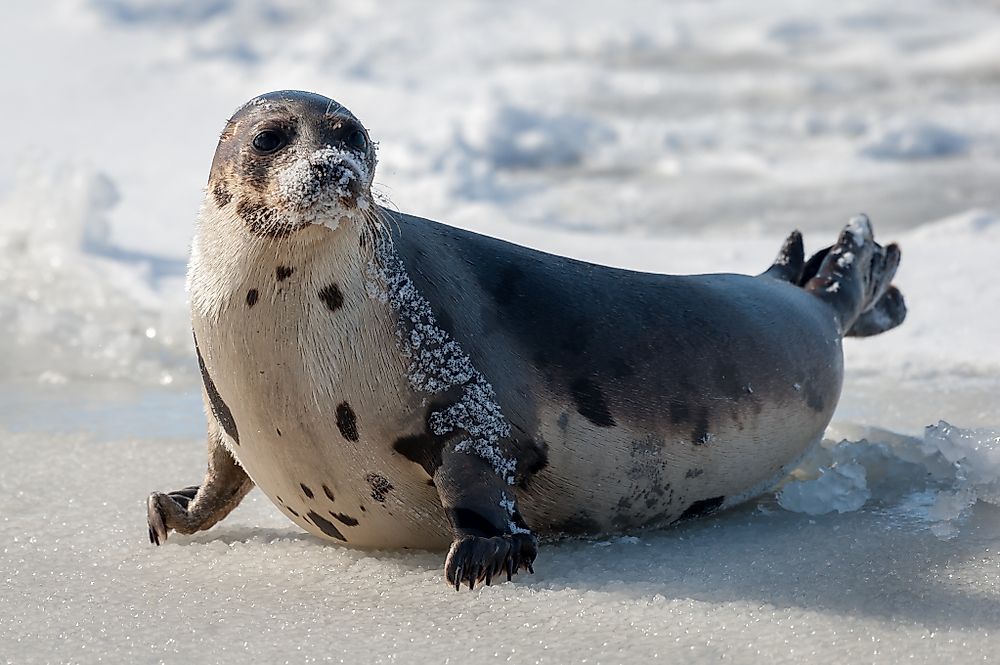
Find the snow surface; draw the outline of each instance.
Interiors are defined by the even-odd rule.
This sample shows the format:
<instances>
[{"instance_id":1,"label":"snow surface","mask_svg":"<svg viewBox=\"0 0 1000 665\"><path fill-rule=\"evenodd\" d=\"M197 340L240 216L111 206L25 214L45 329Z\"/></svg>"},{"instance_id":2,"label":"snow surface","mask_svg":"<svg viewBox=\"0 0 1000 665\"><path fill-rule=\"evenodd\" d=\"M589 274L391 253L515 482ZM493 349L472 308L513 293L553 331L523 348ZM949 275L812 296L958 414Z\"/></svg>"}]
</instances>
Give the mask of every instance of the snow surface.
<instances>
[{"instance_id":1,"label":"snow surface","mask_svg":"<svg viewBox=\"0 0 1000 665\"><path fill-rule=\"evenodd\" d=\"M308 0L63 0L0 6L0 47L7 157L0 164L0 410L0 662L644 662L989 662L1000 647L1000 411L1000 281L995 276L1000 234L1000 6L990 1L701 2L563 3L333 3ZM903 327L875 338L845 341L847 376L840 405L824 442L781 487L747 506L675 528L616 540L543 545L532 577L459 595L442 583L443 553L358 551L330 545L297 531L258 492L213 530L154 549L145 542L144 496L198 482L204 465L203 420L183 289L186 253L218 133L231 111L259 93L284 88L316 90L347 104L380 143L375 194L396 208L554 252L611 265L663 272L763 271L793 227L803 229L809 251L831 244L851 216L868 212L879 240L900 242L904 254L896 280L908 300L909 316Z\"/></svg>"}]
</instances>

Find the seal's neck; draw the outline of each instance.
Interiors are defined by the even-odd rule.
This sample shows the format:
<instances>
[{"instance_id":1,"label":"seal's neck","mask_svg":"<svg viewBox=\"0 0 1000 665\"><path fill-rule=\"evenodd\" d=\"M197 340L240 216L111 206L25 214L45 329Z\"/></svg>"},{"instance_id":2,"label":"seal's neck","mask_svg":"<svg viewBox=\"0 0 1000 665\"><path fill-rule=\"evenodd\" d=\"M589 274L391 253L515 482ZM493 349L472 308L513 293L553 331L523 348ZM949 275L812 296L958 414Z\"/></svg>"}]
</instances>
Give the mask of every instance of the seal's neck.
<instances>
[{"instance_id":1,"label":"seal's neck","mask_svg":"<svg viewBox=\"0 0 1000 665\"><path fill-rule=\"evenodd\" d=\"M272 281L285 281L296 275L294 283L307 285L315 281L329 280L333 276L348 282L364 283L370 262L363 238L365 234L361 222L344 221L335 230L319 225L312 225L280 237L256 235L237 217L206 203L199 216L188 269L187 285L193 314L215 322L228 308L245 300L247 291Z\"/></svg>"}]
</instances>

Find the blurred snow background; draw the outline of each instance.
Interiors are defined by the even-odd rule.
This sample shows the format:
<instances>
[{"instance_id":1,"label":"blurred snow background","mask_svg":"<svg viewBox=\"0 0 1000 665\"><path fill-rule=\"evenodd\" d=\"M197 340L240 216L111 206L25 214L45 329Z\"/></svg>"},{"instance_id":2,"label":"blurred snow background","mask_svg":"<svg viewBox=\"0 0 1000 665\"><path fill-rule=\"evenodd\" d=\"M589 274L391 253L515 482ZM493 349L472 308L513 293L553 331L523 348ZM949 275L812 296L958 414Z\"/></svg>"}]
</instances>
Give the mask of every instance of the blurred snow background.
<instances>
[{"instance_id":1,"label":"blurred snow background","mask_svg":"<svg viewBox=\"0 0 1000 665\"><path fill-rule=\"evenodd\" d=\"M969 662L991 657L999 646L1000 499L1000 282L994 274L1000 239L1000 8L996 1L692 2L373 3L308 0L62 0L0 6L0 74L7 159L0 161L0 540L0 659L9 662L343 661L348 662L639 662L652 659L753 662ZM184 261L217 136L230 112L251 96L280 87L316 90L350 106L380 142L379 191L402 210L585 260L658 272L761 271L789 230L800 227L811 250L829 244L851 213L867 211L881 240L899 240L905 254L897 282L907 296L911 316L902 328L874 339L846 341L848 379L828 440L776 493L722 516L638 538L544 546L533 578L457 597L440 584L440 554L359 552L326 545L297 531L257 494L213 531L154 550L145 544L144 496L199 481L203 464L202 419L183 294Z\"/></svg>"}]
</instances>

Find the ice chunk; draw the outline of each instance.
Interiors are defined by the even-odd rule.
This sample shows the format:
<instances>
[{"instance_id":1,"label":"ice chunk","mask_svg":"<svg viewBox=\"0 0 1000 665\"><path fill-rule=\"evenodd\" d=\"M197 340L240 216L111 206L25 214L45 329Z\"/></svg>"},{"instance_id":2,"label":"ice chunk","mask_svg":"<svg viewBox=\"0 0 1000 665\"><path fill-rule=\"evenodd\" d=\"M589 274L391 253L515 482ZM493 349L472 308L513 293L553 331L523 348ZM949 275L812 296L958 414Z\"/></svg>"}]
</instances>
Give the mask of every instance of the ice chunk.
<instances>
[{"instance_id":1,"label":"ice chunk","mask_svg":"<svg viewBox=\"0 0 1000 665\"><path fill-rule=\"evenodd\" d=\"M835 511L842 513L858 510L867 502L871 495L866 483L866 472L863 465L851 462L821 469L819 478L812 480L789 483L778 494L779 505L788 510L813 515L820 515Z\"/></svg>"},{"instance_id":2,"label":"ice chunk","mask_svg":"<svg viewBox=\"0 0 1000 665\"><path fill-rule=\"evenodd\" d=\"M941 421L926 428L923 439L897 436L890 437L874 432L872 436L887 439L881 442L862 439L858 441L824 442L793 474L793 479L784 485L778 493L778 503L787 510L814 515L858 510L872 499L889 514L922 522L937 536L948 539L957 535L959 527L977 500L1000 505L1000 433L992 430L963 429Z\"/></svg>"}]
</instances>

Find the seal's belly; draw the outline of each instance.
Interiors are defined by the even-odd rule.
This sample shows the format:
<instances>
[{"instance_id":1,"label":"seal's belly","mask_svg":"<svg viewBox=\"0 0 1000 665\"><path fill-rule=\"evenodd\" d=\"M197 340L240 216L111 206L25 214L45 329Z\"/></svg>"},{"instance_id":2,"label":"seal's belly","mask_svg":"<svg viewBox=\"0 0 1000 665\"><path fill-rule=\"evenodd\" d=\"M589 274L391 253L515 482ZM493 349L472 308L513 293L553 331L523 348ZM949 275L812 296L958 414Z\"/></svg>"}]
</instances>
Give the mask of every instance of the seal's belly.
<instances>
[{"instance_id":1,"label":"seal's belly","mask_svg":"<svg viewBox=\"0 0 1000 665\"><path fill-rule=\"evenodd\" d=\"M318 402L309 390L295 389L294 376L278 372L270 385L246 372L241 378L248 383L239 399L231 400L234 418L240 425L240 441L230 449L259 488L297 525L318 536L362 547L403 547L436 548L451 542L447 525L435 488L429 484L425 473L410 461L391 453L391 444L400 432L421 430L420 412L401 408L399 401L390 408L374 392L366 402L351 398ZM223 385L219 390L234 390L235 386Z\"/></svg>"},{"instance_id":2,"label":"seal's belly","mask_svg":"<svg viewBox=\"0 0 1000 665\"><path fill-rule=\"evenodd\" d=\"M259 295L252 309L234 309L214 325L195 319L195 336L218 390L238 427L238 441L231 439L226 444L253 481L294 523L317 536L361 547L439 548L451 542L450 531L435 488L422 468L393 451L392 445L399 437L424 432L426 406L407 384L403 360L386 330L379 304L363 294L354 299L345 287L336 311L305 305L290 292L294 276L281 283L273 296ZM304 290L311 291L308 274L303 274Z\"/></svg>"},{"instance_id":3,"label":"seal's belly","mask_svg":"<svg viewBox=\"0 0 1000 665\"><path fill-rule=\"evenodd\" d=\"M235 454L251 478L291 520L314 535L362 547L402 548L407 547L434 549L447 545L451 538L436 490L412 463L397 456L361 451L346 451L335 424L331 422L332 427L321 433L294 426L272 427L269 435L263 422L259 433L243 438ZM381 438L381 432L366 433L366 438ZM363 441L349 443L364 446Z\"/></svg>"},{"instance_id":4,"label":"seal's belly","mask_svg":"<svg viewBox=\"0 0 1000 665\"><path fill-rule=\"evenodd\" d=\"M599 428L576 411L573 405L553 406L541 413L539 436L548 443L549 465L533 478L522 495L521 506L526 519L540 535L550 536L624 533L667 525L682 518L699 516L740 503L767 490L794 468L805 452L820 440L834 410L840 384L823 387L834 396L820 409L811 408L803 402L763 401L737 415L722 403L718 409L707 411L705 433L693 439L690 429L662 422L620 423L611 428Z\"/></svg>"},{"instance_id":5,"label":"seal's belly","mask_svg":"<svg viewBox=\"0 0 1000 665\"><path fill-rule=\"evenodd\" d=\"M230 448L248 474L290 520L317 536L361 547L438 549L450 543L451 533L436 490L423 468L392 450L394 440L423 430L427 407L407 386L401 357L398 371L361 380L349 371L339 376L315 370L322 366L289 343L276 353L268 332L259 339L242 332L238 342L216 331L204 331L212 364L231 368L214 374L240 426L240 442ZM693 441L689 429L654 420L599 428L572 404L540 400L538 437L548 444L548 465L518 491L522 513L537 534L550 537L612 534L665 526L685 516L694 516L736 503L764 490L783 476L807 448L821 437L837 401L833 398L818 411L803 403L759 402L739 415L724 406L707 413L705 435Z\"/></svg>"}]
</instances>

